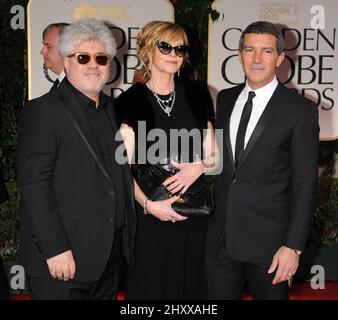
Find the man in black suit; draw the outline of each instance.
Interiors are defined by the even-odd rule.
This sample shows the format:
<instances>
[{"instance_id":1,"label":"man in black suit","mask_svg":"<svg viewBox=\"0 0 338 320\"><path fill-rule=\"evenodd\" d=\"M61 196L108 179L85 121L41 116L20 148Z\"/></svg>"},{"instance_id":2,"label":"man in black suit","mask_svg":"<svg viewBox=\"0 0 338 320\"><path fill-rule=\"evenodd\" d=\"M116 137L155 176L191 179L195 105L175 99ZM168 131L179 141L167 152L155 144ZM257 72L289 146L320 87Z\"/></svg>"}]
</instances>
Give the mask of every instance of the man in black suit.
<instances>
[{"instance_id":1,"label":"man in black suit","mask_svg":"<svg viewBox=\"0 0 338 320\"><path fill-rule=\"evenodd\" d=\"M288 299L288 283L297 270L300 255L304 247L314 205L314 198L316 185L319 133L316 105L302 96L282 85L276 78L276 68L282 63L284 56L283 38L274 25L268 22L260 21L251 24L242 32L239 45L239 56L247 80L245 84L229 89L220 91L217 98L217 129L223 129L224 150L223 171L216 179L216 214L209 220L208 233L207 263L208 273L208 290L210 299L240 299L245 280L254 299Z\"/></svg>"},{"instance_id":2,"label":"man in black suit","mask_svg":"<svg viewBox=\"0 0 338 320\"><path fill-rule=\"evenodd\" d=\"M117 129L111 98L100 91L108 80L111 60L116 50L116 43L109 29L102 22L84 19L65 27L60 40L60 52L63 58L67 77L60 85L58 89L29 102L23 107L18 126L19 140L17 149L18 183L21 190L23 205L20 247L20 258L28 275L33 297L37 299L116 299L118 287L118 268L121 251L132 264L136 220L133 201L132 179L128 164L119 165L114 152L120 146L115 137Z\"/></svg>"}]
</instances>

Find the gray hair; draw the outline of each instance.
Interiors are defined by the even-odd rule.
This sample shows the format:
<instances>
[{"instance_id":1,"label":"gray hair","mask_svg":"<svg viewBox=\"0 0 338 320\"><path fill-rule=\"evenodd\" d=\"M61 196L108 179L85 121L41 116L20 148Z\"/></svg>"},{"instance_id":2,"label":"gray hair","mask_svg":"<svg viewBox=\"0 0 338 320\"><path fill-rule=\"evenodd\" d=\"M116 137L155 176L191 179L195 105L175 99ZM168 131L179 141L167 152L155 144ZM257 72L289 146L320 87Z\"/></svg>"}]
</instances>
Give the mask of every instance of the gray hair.
<instances>
[{"instance_id":1,"label":"gray hair","mask_svg":"<svg viewBox=\"0 0 338 320\"><path fill-rule=\"evenodd\" d=\"M82 43L86 41L95 40L99 40L103 44L110 55L114 57L116 53L116 41L112 34L111 30L102 22L94 19L82 19L77 21L66 26L60 36L59 45L59 53L63 58L68 56L73 53L73 49L77 47Z\"/></svg>"},{"instance_id":2,"label":"gray hair","mask_svg":"<svg viewBox=\"0 0 338 320\"><path fill-rule=\"evenodd\" d=\"M258 34L269 34L275 36L277 40L277 52L279 56L284 50L284 39L282 35L279 31L274 24L266 21L258 21L252 23L246 27L246 28L242 33L239 42L239 51L242 51L243 49L244 38L245 34L253 33Z\"/></svg>"},{"instance_id":3,"label":"gray hair","mask_svg":"<svg viewBox=\"0 0 338 320\"><path fill-rule=\"evenodd\" d=\"M66 26L69 25L68 23L60 22L56 23L52 23L50 24L43 30L42 37L44 40L45 35L49 30L54 29L58 29L60 34L61 34L61 33Z\"/></svg>"}]
</instances>

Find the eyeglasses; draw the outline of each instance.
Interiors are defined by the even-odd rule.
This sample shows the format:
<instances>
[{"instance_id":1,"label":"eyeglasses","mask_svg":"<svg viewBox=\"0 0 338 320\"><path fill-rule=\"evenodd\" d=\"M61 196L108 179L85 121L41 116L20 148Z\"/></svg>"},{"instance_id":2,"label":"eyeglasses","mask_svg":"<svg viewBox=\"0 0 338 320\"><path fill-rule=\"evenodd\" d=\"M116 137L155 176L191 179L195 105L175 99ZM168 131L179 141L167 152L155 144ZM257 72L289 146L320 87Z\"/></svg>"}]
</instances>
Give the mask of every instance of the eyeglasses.
<instances>
[{"instance_id":1,"label":"eyeglasses","mask_svg":"<svg viewBox=\"0 0 338 320\"><path fill-rule=\"evenodd\" d=\"M102 53L90 55L89 53L75 53L68 56L69 57L76 57L78 63L83 65L89 63L89 62L91 59L93 56L97 64L103 66L107 65L107 63L111 61L111 57L109 55L101 54Z\"/></svg>"},{"instance_id":2,"label":"eyeglasses","mask_svg":"<svg viewBox=\"0 0 338 320\"><path fill-rule=\"evenodd\" d=\"M184 45L174 46L176 47L171 46L171 45L164 41L157 40L155 43L157 47L162 54L166 55L170 54L173 49L174 49L175 53L178 57L182 57L186 54L188 50L188 46Z\"/></svg>"}]
</instances>

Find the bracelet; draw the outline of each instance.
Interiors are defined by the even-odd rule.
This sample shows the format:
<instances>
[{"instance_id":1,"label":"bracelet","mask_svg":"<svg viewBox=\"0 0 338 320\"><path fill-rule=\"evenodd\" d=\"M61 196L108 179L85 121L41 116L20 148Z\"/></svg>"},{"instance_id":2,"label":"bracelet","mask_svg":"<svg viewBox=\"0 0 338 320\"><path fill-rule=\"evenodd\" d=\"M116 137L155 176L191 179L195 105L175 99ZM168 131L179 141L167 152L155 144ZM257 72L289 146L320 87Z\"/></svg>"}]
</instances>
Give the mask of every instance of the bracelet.
<instances>
[{"instance_id":1,"label":"bracelet","mask_svg":"<svg viewBox=\"0 0 338 320\"><path fill-rule=\"evenodd\" d=\"M147 203L149 199L150 198L146 197L145 198L143 202L143 207L145 216L146 215L148 214L147 207Z\"/></svg>"}]
</instances>

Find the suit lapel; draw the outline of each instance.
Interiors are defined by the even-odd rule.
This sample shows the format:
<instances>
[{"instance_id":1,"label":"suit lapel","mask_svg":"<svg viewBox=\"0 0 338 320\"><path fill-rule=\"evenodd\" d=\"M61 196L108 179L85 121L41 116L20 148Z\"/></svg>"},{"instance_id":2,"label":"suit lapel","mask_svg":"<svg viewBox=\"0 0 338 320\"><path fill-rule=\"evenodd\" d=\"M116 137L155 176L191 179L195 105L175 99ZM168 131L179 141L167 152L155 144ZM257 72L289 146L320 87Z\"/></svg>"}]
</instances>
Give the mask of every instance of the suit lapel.
<instances>
[{"instance_id":1,"label":"suit lapel","mask_svg":"<svg viewBox=\"0 0 338 320\"><path fill-rule=\"evenodd\" d=\"M283 86L279 83L275 91L270 99L257 123L251 136L244 151L242 158L239 161L237 170L241 167L243 163L253 149L254 146L261 135L268 122L272 115L274 110L278 107L283 96Z\"/></svg>"},{"instance_id":2,"label":"suit lapel","mask_svg":"<svg viewBox=\"0 0 338 320\"><path fill-rule=\"evenodd\" d=\"M51 92L57 89L59 85L59 83L60 83L58 79L56 79L53 84L50 90L50 92Z\"/></svg>"},{"instance_id":3,"label":"suit lapel","mask_svg":"<svg viewBox=\"0 0 338 320\"><path fill-rule=\"evenodd\" d=\"M101 170L108 180L112 181L107 173L101 153L99 147L93 134L89 124L86 116L78 100L68 87L66 83L62 81L58 88L57 92L60 94L61 99L65 102L64 106L69 113L81 137L84 141L87 146L89 152L91 153Z\"/></svg>"},{"instance_id":4,"label":"suit lapel","mask_svg":"<svg viewBox=\"0 0 338 320\"><path fill-rule=\"evenodd\" d=\"M235 168L235 163L234 159L231 145L230 132L230 120L231 116L237 97L233 97L235 98L231 101L231 103L227 109L225 117L224 132L224 137L228 153L229 158L231 161L231 163L234 170Z\"/></svg>"}]
</instances>

